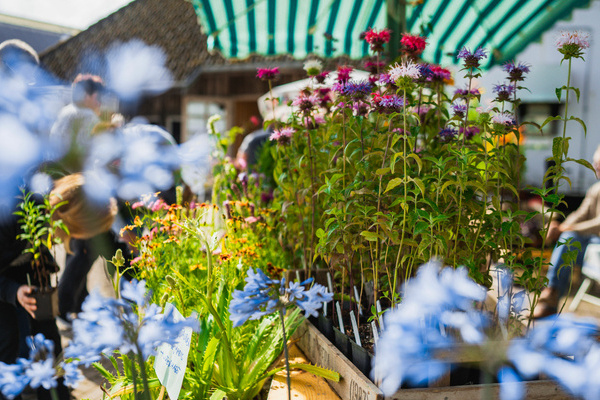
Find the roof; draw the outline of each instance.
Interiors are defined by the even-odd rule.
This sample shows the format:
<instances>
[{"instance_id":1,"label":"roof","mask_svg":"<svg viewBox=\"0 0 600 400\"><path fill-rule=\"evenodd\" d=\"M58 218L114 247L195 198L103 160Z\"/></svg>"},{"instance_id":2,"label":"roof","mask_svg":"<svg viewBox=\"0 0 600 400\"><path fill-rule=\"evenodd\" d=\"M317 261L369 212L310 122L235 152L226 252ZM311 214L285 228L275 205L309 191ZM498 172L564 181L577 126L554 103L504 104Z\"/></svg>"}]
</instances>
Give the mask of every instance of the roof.
<instances>
[{"instance_id":1,"label":"roof","mask_svg":"<svg viewBox=\"0 0 600 400\"><path fill-rule=\"evenodd\" d=\"M0 42L11 39L19 39L27 43L38 53L43 51L59 42L68 38L77 33L78 30L41 22L34 21L27 19L0 14Z\"/></svg>"},{"instance_id":2,"label":"roof","mask_svg":"<svg viewBox=\"0 0 600 400\"><path fill-rule=\"evenodd\" d=\"M135 38L142 40L147 44L161 47L166 53L166 64L179 86L188 86L202 70L207 73L253 70L261 66L279 65L283 68L302 69L302 63L287 56L267 57L254 55L244 60L229 60L214 52L209 52L207 45L207 36L203 33L193 6L186 0L137 0L132 2L71 38L47 50L40 55L41 62L50 71L58 77L66 81L72 81L78 73L89 72L104 76L102 72L104 67L101 54L115 43L129 41Z\"/></svg>"},{"instance_id":3,"label":"roof","mask_svg":"<svg viewBox=\"0 0 600 400\"><path fill-rule=\"evenodd\" d=\"M49 49L40 56L42 64L59 78L70 81L80 72L89 72L101 74L103 64L101 54L115 43L124 42L137 38L149 45L157 45L165 51L167 58L166 63L176 81L182 82L193 76L198 67L209 59L213 62L222 63L227 62L221 57L209 56L206 45L206 36L201 33L194 10L191 4L183 0L137 0L129 4L91 26L77 35Z\"/></svg>"}]
</instances>

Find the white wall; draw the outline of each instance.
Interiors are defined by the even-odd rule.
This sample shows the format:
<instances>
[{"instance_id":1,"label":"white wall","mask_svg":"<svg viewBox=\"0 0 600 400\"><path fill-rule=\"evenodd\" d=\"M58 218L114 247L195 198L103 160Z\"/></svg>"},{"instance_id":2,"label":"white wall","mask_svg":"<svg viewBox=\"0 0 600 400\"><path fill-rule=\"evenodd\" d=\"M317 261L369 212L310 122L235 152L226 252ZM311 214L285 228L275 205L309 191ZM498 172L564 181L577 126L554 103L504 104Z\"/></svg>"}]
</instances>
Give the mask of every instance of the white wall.
<instances>
[{"instance_id":1,"label":"white wall","mask_svg":"<svg viewBox=\"0 0 600 400\"><path fill-rule=\"evenodd\" d=\"M555 40L561 31L581 30L589 33L591 38L591 47L585 51L585 62L579 59L574 59L572 64L571 85L580 88L581 96L579 104L572 95L569 104L569 114L583 119L587 127L587 137L584 136L583 128L577 122L568 122L567 127L567 136L571 136L569 156L573 158L584 158L591 162L593 153L600 143L600 68L598 64L600 57L600 40L596 39L600 29L596 28L600 23L600 0L593 0L589 8L575 9L570 20L558 22L543 35L540 43L531 43L515 60L531 64L531 71L523 83L532 92L520 91L519 96L523 102L557 102L555 89L567 84L567 63L560 64L563 55L556 50ZM528 137L524 144L527 160L524 183L540 187L545 170L545 161L551 154L551 146L552 137ZM589 186L597 180L592 172L574 163L567 163L565 167L573 185L561 188L561 192L576 195L583 195ZM486 89L481 101L488 104L493 96L492 91L493 85L503 82L506 74L499 67L495 67L483 75L478 84ZM463 87L467 84L460 78L461 74L455 72L457 87Z\"/></svg>"}]
</instances>

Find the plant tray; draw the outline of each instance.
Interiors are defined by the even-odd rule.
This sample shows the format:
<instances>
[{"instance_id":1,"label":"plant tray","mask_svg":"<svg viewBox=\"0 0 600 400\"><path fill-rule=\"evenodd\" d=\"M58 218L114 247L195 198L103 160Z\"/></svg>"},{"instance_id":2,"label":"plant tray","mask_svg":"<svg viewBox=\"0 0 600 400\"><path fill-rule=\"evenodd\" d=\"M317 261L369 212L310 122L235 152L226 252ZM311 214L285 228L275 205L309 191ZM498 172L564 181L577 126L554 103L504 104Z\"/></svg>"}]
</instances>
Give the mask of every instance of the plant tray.
<instances>
[{"instance_id":1,"label":"plant tray","mask_svg":"<svg viewBox=\"0 0 600 400\"><path fill-rule=\"evenodd\" d=\"M412 389L401 389L391 396L384 396L380 389L343 355L310 321L305 320L296 331L293 337L297 345L308 358L315 364L339 372L341 376L340 382L327 382L341 398L351 400L430 400L434 399L455 400L480 400L484 393L495 399L499 398L500 384L481 384L454 386L440 386L440 381L433 383L436 387ZM525 382L526 390L525 399L572 399L559 386L556 382L547 380Z\"/></svg>"}]
</instances>

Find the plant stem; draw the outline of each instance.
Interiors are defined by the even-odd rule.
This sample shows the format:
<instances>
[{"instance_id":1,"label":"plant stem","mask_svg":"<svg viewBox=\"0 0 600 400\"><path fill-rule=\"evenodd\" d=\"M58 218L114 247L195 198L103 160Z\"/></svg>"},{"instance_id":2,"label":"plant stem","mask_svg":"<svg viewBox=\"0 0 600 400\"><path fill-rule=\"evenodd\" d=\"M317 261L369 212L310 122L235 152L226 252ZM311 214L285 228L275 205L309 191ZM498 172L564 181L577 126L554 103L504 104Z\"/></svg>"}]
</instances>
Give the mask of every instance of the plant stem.
<instances>
[{"instance_id":1,"label":"plant stem","mask_svg":"<svg viewBox=\"0 0 600 400\"><path fill-rule=\"evenodd\" d=\"M282 327L283 341L284 354L286 369L286 373L288 392L288 400L291 400L291 381L289 361L289 355L287 343L287 339L285 327L284 310L280 308L279 314Z\"/></svg>"},{"instance_id":2,"label":"plant stem","mask_svg":"<svg viewBox=\"0 0 600 400\"><path fill-rule=\"evenodd\" d=\"M142 354L141 348L140 348L138 343L136 341L137 356L140 368L140 371L142 379L144 390L144 394L146 394L142 397L145 398L149 400L151 400L151 395L148 383L148 379L145 366L145 361Z\"/></svg>"},{"instance_id":3,"label":"plant stem","mask_svg":"<svg viewBox=\"0 0 600 400\"><path fill-rule=\"evenodd\" d=\"M136 369L135 362L132 362L132 369L131 367L132 374L133 386L134 398L138 400L137 381L137 373ZM134 353L131 351L128 356L130 360L134 360L135 358Z\"/></svg>"},{"instance_id":4,"label":"plant stem","mask_svg":"<svg viewBox=\"0 0 600 400\"><path fill-rule=\"evenodd\" d=\"M309 252L310 259L308 261L307 265L306 276L309 277L310 268L312 265L314 243L315 227L316 201L314 169L313 162L314 162L313 157L311 134L311 130L307 128L308 138L308 142L309 162L311 181L311 189L309 192L310 196L311 208L311 232Z\"/></svg>"}]
</instances>

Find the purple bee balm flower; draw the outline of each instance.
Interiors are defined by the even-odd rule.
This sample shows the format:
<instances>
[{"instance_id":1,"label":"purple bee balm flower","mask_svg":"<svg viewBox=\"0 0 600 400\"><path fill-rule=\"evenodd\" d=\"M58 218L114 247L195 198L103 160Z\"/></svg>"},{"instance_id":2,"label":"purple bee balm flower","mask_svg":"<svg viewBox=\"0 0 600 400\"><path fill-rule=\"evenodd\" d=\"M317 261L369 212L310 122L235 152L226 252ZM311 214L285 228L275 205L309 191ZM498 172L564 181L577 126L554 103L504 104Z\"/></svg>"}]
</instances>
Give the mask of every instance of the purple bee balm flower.
<instances>
[{"instance_id":1,"label":"purple bee balm flower","mask_svg":"<svg viewBox=\"0 0 600 400\"><path fill-rule=\"evenodd\" d=\"M494 115L492 118L492 122L494 123L503 125L507 126L511 126L515 124L515 120L512 114L508 112L502 112L504 113L499 113Z\"/></svg>"},{"instance_id":2,"label":"purple bee balm flower","mask_svg":"<svg viewBox=\"0 0 600 400\"><path fill-rule=\"evenodd\" d=\"M499 101L509 101L516 91L516 87L514 85L508 84L498 84L493 86L493 92L497 94L496 100Z\"/></svg>"},{"instance_id":3,"label":"purple bee balm flower","mask_svg":"<svg viewBox=\"0 0 600 400\"><path fill-rule=\"evenodd\" d=\"M229 307L230 317L234 327L240 326L250 319L255 320L293 305L297 306L305 311L306 315L315 315L324 302L332 301L333 296L322 285L314 284L308 291L303 287L312 282L312 278L301 283L293 283L286 287L284 279L274 280L265 275L259 268L255 271L250 267L246 280L247 284L242 291L235 290Z\"/></svg>"},{"instance_id":4,"label":"purple bee balm flower","mask_svg":"<svg viewBox=\"0 0 600 400\"><path fill-rule=\"evenodd\" d=\"M420 63L416 66L419 70L422 79L426 81L428 81L432 80L433 75L433 71L430 65L425 63Z\"/></svg>"},{"instance_id":5,"label":"purple bee balm flower","mask_svg":"<svg viewBox=\"0 0 600 400\"><path fill-rule=\"evenodd\" d=\"M477 126L468 126L465 132L463 125L459 129L459 133L464 134L466 140L468 140L472 139L475 135L479 134L480 130Z\"/></svg>"},{"instance_id":6,"label":"purple bee balm flower","mask_svg":"<svg viewBox=\"0 0 600 400\"><path fill-rule=\"evenodd\" d=\"M452 105L452 109L455 115L463 119L467 111L467 107L466 104L462 103L455 103Z\"/></svg>"},{"instance_id":7,"label":"purple bee balm flower","mask_svg":"<svg viewBox=\"0 0 600 400\"><path fill-rule=\"evenodd\" d=\"M283 128L278 130L274 130L272 134L270 135L269 140L273 141L277 141L278 144L285 145L290 143L294 133L296 132L296 130L290 127L285 127Z\"/></svg>"},{"instance_id":8,"label":"purple bee balm flower","mask_svg":"<svg viewBox=\"0 0 600 400\"><path fill-rule=\"evenodd\" d=\"M524 75L530 72L530 65L520 62L516 64L515 62L508 62L503 65L503 70L508 73L508 77L509 81L513 82L522 81L524 80Z\"/></svg>"},{"instance_id":9,"label":"purple bee balm flower","mask_svg":"<svg viewBox=\"0 0 600 400\"><path fill-rule=\"evenodd\" d=\"M469 49L465 48L461 49L456 57L464 60L465 64L465 68L472 69L479 68L480 64L480 60L487 57L486 50L480 47L472 53Z\"/></svg>"},{"instance_id":10,"label":"purple bee balm flower","mask_svg":"<svg viewBox=\"0 0 600 400\"><path fill-rule=\"evenodd\" d=\"M339 84L335 85L334 90L335 90L342 95L358 99L366 97L372 91L373 85L368 81L349 81L343 85Z\"/></svg>"},{"instance_id":11,"label":"purple bee balm flower","mask_svg":"<svg viewBox=\"0 0 600 400\"><path fill-rule=\"evenodd\" d=\"M458 133L456 129L450 127L446 127L446 128L441 129L439 133L438 134L440 138L443 142L449 142L453 139L458 135Z\"/></svg>"},{"instance_id":12,"label":"purple bee balm flower","mask_svg":"<svg viewBox=\"0 0 600 400\"><path fill-rule=\"evenodd\" d=\"M480 94L480 92L478 88L473 88L475 89L456 89L455 91L455 95L466 96L470 96L468 95L475 96L479 96Z\"/></svg>"},{"instance_id":13,"label":"purple bee balm flower","mask_svg":"<svg viewBox=\"0 0 600 400\"><path fill-rule=\"evenodd\" d=\"M257 68L257 73L256 77L261 80L266 81L274 80L279 74L278 66L274 68Z\"/></svg>"}]
</instances>

